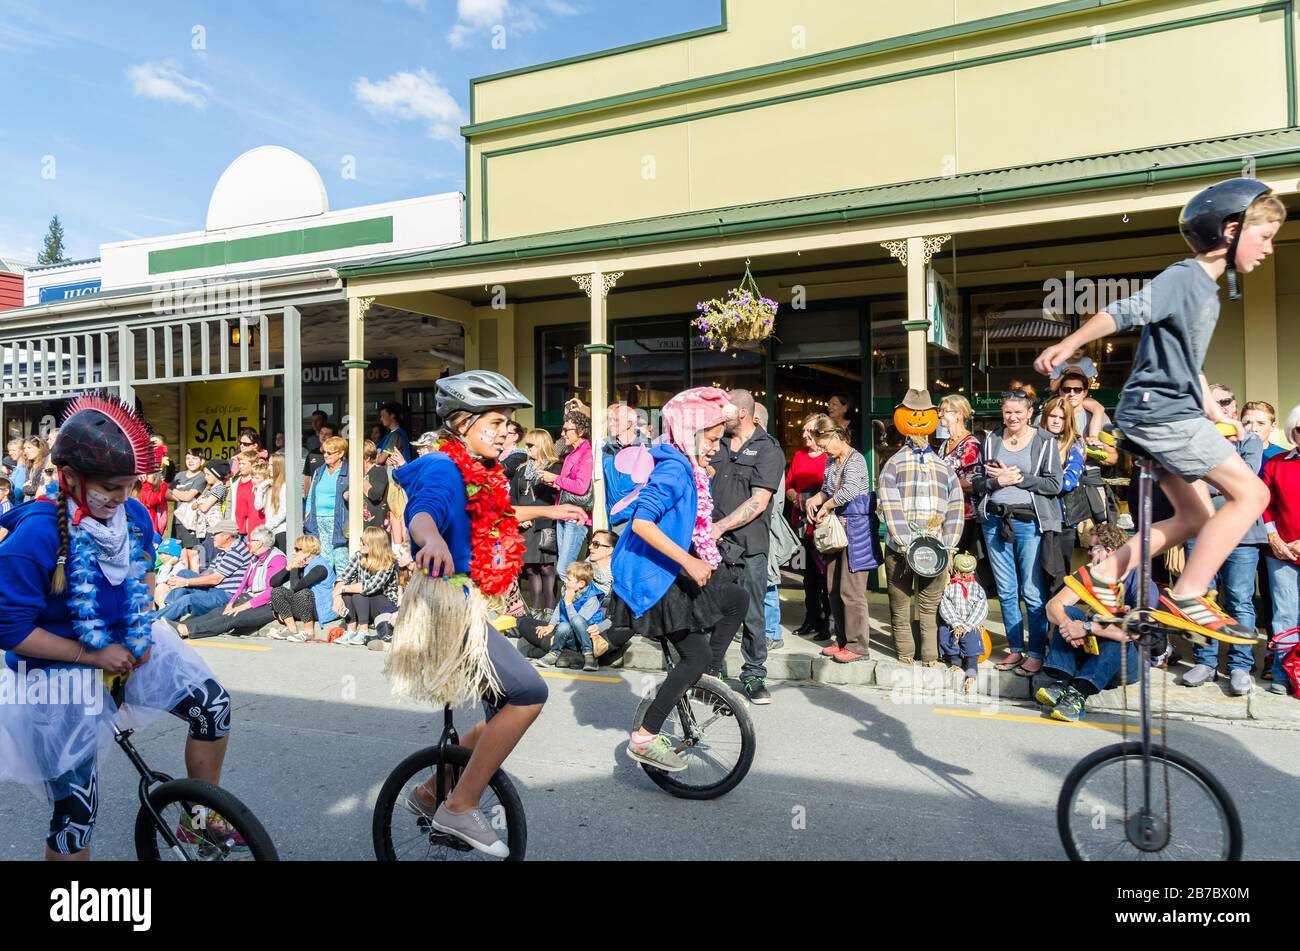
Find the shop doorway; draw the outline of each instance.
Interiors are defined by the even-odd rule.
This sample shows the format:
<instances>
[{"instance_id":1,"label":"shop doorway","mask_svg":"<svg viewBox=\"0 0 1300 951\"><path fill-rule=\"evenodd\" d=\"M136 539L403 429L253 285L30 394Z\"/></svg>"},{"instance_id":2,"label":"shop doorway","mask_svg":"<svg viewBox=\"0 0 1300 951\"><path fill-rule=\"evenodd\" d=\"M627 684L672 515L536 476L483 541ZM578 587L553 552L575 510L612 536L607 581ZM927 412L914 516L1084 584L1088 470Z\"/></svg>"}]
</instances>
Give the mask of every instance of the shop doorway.
<instances>
[{"instance_id":1,"label":"shop doorway","mask_svg":"<svg viewBox=\"0 0 1300 951\"><path fill-rule=\"evenodd\" d=\"M805 419L812 413L825 413L832 395L847 400L851 406L850 438L855 447L861 447L861 415L859 407L862 384L862 361L858 359L833 359L780 363L775 366L773 390L775 422L773 432L786 453L787 463L792 459L795 451L804 445L802 430Z\"/></svg>"}]
</instances>

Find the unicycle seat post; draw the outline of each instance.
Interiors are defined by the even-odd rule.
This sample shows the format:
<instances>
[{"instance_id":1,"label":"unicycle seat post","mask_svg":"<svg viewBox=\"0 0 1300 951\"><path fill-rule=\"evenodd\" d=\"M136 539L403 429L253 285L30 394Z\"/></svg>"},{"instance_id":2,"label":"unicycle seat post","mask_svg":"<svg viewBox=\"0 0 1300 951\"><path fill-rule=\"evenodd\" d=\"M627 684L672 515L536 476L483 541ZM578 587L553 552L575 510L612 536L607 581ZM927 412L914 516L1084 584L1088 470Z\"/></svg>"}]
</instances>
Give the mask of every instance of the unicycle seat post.
<instances>
[{"instance_id":1,"label":"unicycle seat post","mask_svg":"<svg viewBox=\"0 0 1300 951\"><path fill-rule=\"evenodd\" d=\"M459 746L459 737L454 725L452 705L448 704L444 708L444 727L438 744L439 752L439 767L436 771L435 781L436 795L437 802L442 803L446 797L445 771L440 764L447 762L447 750L449 746Z\"/></svg>"}]
</instances>

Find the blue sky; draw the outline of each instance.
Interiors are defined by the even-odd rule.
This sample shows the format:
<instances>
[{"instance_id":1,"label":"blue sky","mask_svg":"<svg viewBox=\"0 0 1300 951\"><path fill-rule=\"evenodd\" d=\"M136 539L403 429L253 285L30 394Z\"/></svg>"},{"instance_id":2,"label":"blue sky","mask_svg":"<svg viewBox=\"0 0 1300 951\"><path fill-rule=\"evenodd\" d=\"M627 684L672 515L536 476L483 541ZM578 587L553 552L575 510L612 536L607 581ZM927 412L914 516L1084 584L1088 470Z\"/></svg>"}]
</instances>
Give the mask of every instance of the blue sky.
<instances>
[{"instance_id":1,"label":"blue sky","mask_svg":"<svg viewBox=\"0 0 1300 951\"><path fill-rule=\"evenodd\" d=\"M0 255L34 261L52 213L61 215L70 258L95 257L100 243L202 229L211 188L230 161L248 149L268 143L292 148L316 164L335 209L463 189L463 142L456 129L467 120L469 78L718 23L718 0L462 0L231 0L196 3L135 0L125 3L0 0ZM503 23L507 48L493 50L491 28ZM355 156L356 180L342 177L344 156Z\"/></svg>"}]
</instances>

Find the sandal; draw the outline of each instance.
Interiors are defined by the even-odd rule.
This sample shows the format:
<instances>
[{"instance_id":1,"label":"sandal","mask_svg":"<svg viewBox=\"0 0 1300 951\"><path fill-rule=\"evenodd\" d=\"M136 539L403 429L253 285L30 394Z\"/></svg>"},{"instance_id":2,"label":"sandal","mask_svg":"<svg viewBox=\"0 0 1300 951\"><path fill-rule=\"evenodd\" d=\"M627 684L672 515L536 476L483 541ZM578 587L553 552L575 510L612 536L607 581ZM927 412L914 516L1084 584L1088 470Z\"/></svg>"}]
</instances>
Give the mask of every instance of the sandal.
<instances>
[{"instance_id":1,"label":"sandal","mask_svg":"<svg viewBox=\"0 0 1300 951\"><path fill-rule=\"evenodd\" d=\"M1045 662L1039 659L1038 667L1032 670L1027 669L1025 665L1028 660L1022 661L1021 665L1016 667L1013 672L1018 676L1027 678L1031 678L1037 674L1043 669Z\"/></svg>"},{"instance_id":2,"label":"sandal","mask_svg":"<svg viewBox=\"0 0 1300 951\"><path fill-rule=\"evenodd\" d=\"M1009 653L1002 661L995 664L995 669L1001 671L1012 670L1016 670L1024 663L1027 658L1023 653L1019 654ZM1013 656L1018 656L1017 660L1013 661L1009 660Z\"/></svg>"}]
</instances>

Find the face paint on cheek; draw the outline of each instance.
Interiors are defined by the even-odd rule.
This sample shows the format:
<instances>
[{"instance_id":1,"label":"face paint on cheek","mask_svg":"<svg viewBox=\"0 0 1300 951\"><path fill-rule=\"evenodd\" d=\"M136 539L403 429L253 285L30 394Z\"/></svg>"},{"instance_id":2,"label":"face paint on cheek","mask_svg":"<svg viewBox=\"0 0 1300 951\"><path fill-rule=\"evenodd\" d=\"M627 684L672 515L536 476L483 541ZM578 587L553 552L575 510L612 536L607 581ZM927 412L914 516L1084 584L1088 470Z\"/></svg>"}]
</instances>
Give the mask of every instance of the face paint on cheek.
<instances>
[{"instance_id":1,"label":"face paint on cheek","mask_svg":"<svg viewBox=\"0 0 1300 951\"><path fill-rule=\"evenodd\" d=\"M120 502L110 495L94 489L88 489L86 495L87 507L95 517L110 516L117 508Z\"/></svg>"}]
</instances>

